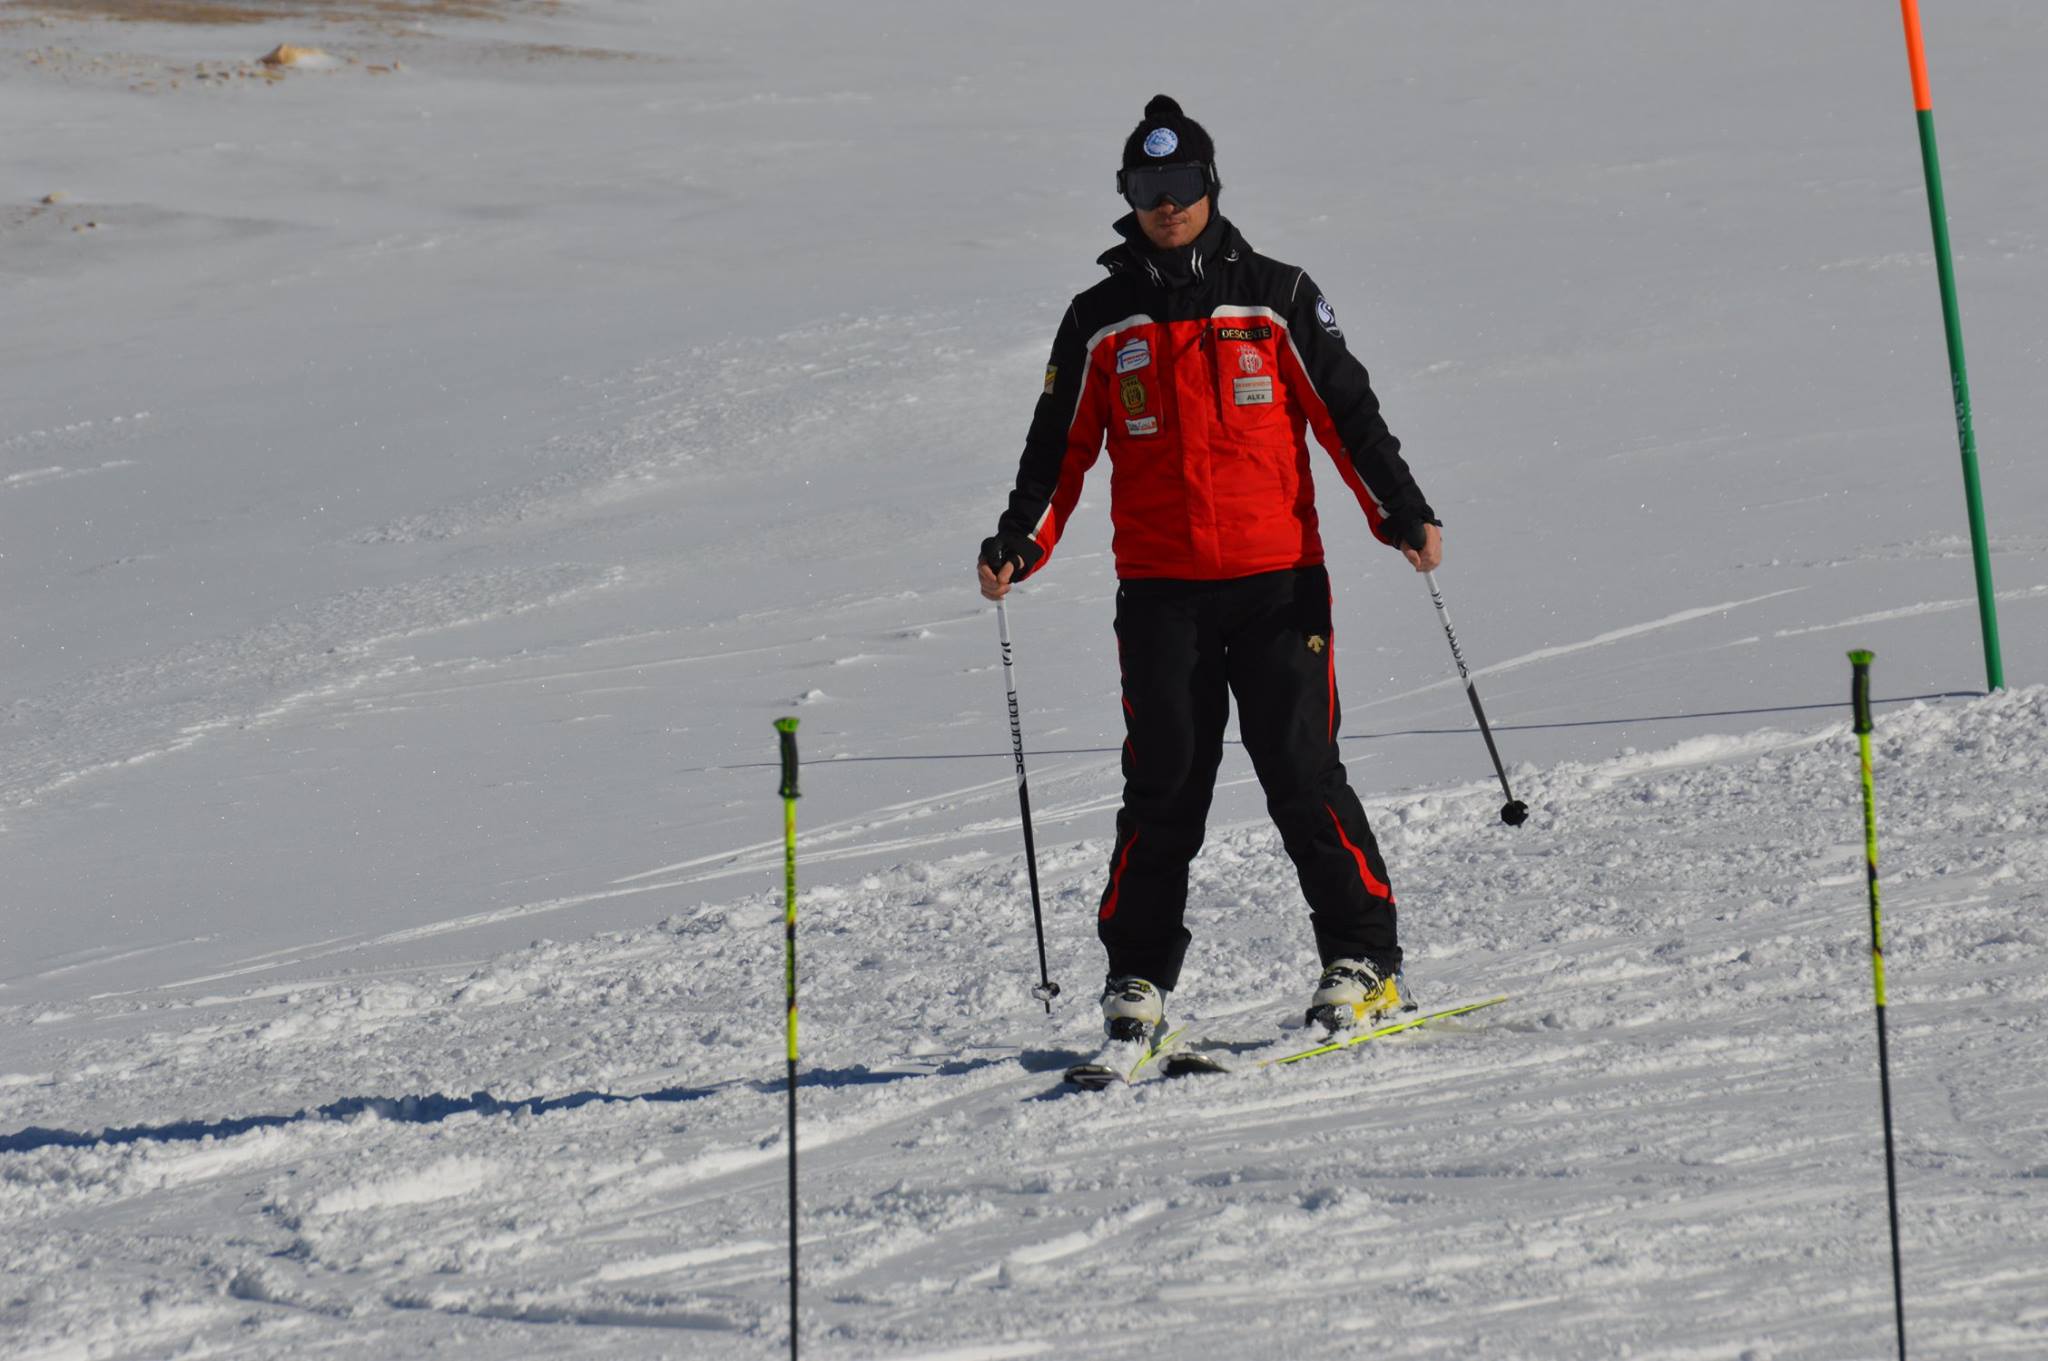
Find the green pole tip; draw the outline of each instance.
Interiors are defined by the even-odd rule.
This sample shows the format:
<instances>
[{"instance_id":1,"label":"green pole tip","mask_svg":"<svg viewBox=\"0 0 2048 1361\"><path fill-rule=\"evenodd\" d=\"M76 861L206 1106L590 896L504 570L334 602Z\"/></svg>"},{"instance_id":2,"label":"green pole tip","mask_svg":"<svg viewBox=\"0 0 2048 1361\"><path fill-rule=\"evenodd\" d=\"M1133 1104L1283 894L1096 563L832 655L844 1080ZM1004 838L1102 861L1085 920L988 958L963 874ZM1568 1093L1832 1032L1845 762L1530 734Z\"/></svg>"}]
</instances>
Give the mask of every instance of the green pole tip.
<instances>
[{"instance_id":1,"label":"green pole tip","mask_svg":"<svg viewBox=\"0 0 2048 1361\"><path fill-rule=\"evenodd\" d=\"M1866 649L1851 650L1847 655L1853 664L1859 666L1869 666L1874 659L1874 652Z\"/></svg>"},{"instance_id":2,"label":"green pole tip","mask_svg":"<svg viewBox=\"0 0 2048 1361\"><path fill-rule=\"evenodd\" d=\"M777 718L773 723L778 732L792 734L798 729L799 720L796 716Z\"/></svg>"}]
</instances>

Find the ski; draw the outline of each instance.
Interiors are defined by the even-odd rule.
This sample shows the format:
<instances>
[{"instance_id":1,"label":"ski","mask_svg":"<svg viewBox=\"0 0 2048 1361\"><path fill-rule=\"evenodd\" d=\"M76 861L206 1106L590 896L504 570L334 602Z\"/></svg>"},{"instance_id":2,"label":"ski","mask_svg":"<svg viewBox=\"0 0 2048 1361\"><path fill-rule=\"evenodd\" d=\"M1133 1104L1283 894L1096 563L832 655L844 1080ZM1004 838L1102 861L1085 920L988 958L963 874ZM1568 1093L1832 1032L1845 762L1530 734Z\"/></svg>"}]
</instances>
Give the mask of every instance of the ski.
<instances>
[{"instance_id":1,"label":"ski","mask_svg":"<svg viewBox=\"0 0 2048 1361\"><path fill-rule=\"evenodd\" d=\"M1444 1019L1468 1014L1508 1002L1507 994L1479 1001L1405 1016L1400 1019L1354 1033L1341 1034L1323 1043L1253 1061L1241 1066L1233 1066L1202 1052L1184 1049L1164 1057L1159 1067L1166 1078L1247 1071L1273 1066L1291 1064L1346 1049Z\"/></svg>"},{"instance_id":2,"label":"ski","mask_svg":"<svg viewBox=\"0 0 2048 1361\"><path fill-rule=\"evenodd\" d=\"M1113 1041L1097 1059L1072 1066L1064 1071L1063 1080L1066 1084L1088 1090L1101 1090L1119 1082L1128 1085L1136 1082L1149 1066L1173 1049L1185 1035L1187 1027L1181 1026L1162 1033L1151 1044L1140 1051L1135 1060L1126 1068L1105 1060L1117 1045Z\"/></svg>"}]
</instances>

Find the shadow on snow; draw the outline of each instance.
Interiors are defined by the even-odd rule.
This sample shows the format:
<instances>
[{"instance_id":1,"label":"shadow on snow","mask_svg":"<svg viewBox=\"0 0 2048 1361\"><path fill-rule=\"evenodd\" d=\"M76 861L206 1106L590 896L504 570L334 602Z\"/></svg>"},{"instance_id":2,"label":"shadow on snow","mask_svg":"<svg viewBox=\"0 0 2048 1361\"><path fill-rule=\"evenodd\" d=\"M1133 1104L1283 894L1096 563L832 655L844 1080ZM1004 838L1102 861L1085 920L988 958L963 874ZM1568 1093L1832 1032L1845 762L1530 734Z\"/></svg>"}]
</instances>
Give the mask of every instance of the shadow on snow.
<instances>
[{"instance_id":1,"label":"shadow on snow","mask_svg":"<svg viewBox=\"0 0 2048 1361\"><path fill-rule=\"evenodd\" d=\"M364 1116L395 1123L432 1124L466 1112L490 1116L537 1115L601 1104L682 1104L733 1091L779 1093L786 1087L783 1079L760 1081L735 1080L695 1087L671 1087L649 1092L624 1094L587 1090L555 1097L505 1100L481 1089L465 1097L439 1094L386 1097L350 1097L289 1114L268 1114L109 1128L96 1132L34 1127L0 1136L0 1153L16 1153L56 1147L76 1148L231 1138L258 1129L329 1120L349 1120ZM856 1067L812 1070L799 1075L798 1086L831 1089L887 1084L913 1078L958 1075L1010 1061L1006 1059L981 1059L885 1069Z\"/></svg>"}]
</instances>

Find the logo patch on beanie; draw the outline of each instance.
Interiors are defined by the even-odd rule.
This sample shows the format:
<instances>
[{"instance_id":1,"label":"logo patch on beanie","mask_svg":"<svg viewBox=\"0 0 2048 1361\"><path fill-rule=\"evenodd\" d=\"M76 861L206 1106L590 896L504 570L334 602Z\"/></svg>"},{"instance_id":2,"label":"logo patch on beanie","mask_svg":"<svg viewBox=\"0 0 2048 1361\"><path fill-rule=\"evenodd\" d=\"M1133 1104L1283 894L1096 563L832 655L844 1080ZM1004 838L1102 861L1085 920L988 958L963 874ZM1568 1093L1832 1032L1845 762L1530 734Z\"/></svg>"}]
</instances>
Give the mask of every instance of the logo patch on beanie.
<instances>
[{"instance_id":1,"label":"logo patch on beanie","mask_svg":"<svg viewBox=\"0 0 2048 1361\"><path fill-rule=\"evenodd\" d=\"M1174 153L1179 148L1179 138L1171 128L1161 127L1153 130L1148 134L1143 143L1143 148L1147 155L1156 158L1163 158Z\"/></svg>"}]
</instances>

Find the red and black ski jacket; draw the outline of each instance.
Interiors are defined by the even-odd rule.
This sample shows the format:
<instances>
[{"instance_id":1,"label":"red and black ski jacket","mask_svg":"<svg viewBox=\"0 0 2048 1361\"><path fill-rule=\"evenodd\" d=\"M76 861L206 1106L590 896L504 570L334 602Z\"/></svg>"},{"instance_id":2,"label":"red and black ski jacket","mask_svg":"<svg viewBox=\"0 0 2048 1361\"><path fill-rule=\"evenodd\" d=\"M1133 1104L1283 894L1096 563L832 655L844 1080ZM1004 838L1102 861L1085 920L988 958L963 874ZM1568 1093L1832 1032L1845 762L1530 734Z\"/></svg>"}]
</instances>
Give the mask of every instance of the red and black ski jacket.
<instances>
[{"instance_id":1,"label":"red and black ski jacket","mask_svg":"<svg viewBox=\"0 0 2048 1361\"><path fill-rule=\"evenodd\" d=\"M1323 562L1304 430L1311 427L1360 502L1374 535L1390 545L1408 524L1435 519L1382 416L1365 367L1349 353L1330 305L1304 270L1255 253L1228 221L1217 214L1195 243L1168 253L1155 250L1129 214L1116 225L1127 241L1099 258L1111 276L1074 298L1056 337L1001 530L1031 537L1048 559L1077 503L1084 477L1106 444L1110 459L1113 548L1119 578L1227 579Z\"/></svg>"}]
</instances>

